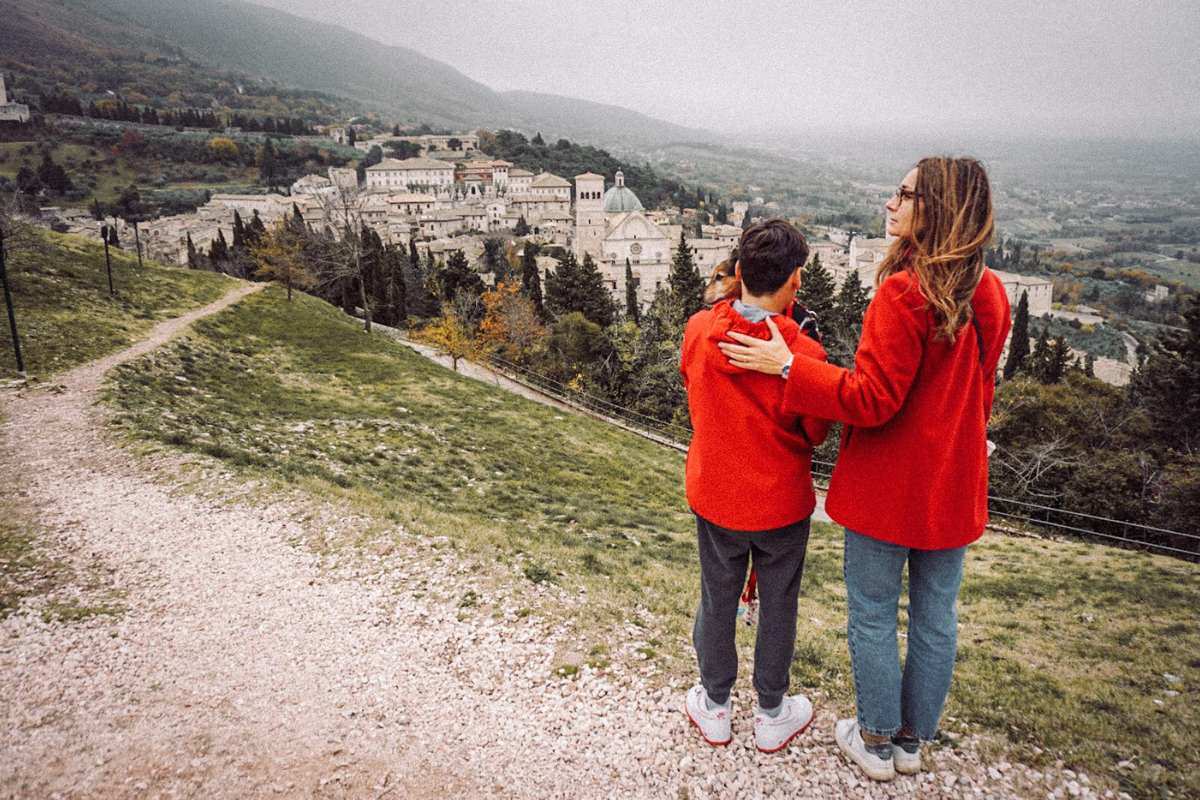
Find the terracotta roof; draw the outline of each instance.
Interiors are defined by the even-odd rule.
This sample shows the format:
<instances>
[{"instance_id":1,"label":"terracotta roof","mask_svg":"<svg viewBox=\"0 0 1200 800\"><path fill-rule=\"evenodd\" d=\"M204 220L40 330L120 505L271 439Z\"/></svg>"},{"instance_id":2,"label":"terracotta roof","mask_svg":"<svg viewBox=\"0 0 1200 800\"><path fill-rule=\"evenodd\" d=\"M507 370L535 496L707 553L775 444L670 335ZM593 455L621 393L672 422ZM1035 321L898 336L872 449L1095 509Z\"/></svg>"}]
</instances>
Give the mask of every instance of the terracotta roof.
<instances>
[{"instance_id":1,"label":"terracotta roof","mask_svg":"<svg viewBox=\"0 0 1200 800\"><path fill-rule=\"evenodd\" d=\"M571 183L556 175L546 172L537 176L531 184L532 187L543 188L571 188Z\"/></svg>"},{"instance_id":2,"label":"terracotta roof","mask_svg":"<svg viewBox=\"0 0 1200 800\"><path fill-rule=\"evenodd\" d=\"M454 164L436 159L413 158L404 160L392 159L385 159L378 164L366 168L366 171L393 170L405 170L454 169Z\"/></svg>"}]
</instances>

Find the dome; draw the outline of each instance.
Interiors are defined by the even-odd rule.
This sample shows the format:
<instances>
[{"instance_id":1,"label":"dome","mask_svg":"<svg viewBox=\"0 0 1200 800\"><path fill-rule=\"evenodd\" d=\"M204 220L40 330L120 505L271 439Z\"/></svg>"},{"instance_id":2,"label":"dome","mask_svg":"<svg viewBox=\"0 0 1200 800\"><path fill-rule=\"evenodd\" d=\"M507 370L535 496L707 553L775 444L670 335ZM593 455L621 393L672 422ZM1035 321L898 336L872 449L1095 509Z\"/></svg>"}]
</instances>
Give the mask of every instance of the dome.
<instances>
[{"instance_id":1,"label":"dome","mask_svg":"<svg viewBox=\"0 0 1200 800\"><path fill-rule=\"evenodd\" d=\"M642 204L632 190L624 186L624 177L622 172L618 171L615 176L616 180L615 185L606 191L603 198L603 209L605 213L619 213L645 210Z\"/></svg>"}]
</instances>

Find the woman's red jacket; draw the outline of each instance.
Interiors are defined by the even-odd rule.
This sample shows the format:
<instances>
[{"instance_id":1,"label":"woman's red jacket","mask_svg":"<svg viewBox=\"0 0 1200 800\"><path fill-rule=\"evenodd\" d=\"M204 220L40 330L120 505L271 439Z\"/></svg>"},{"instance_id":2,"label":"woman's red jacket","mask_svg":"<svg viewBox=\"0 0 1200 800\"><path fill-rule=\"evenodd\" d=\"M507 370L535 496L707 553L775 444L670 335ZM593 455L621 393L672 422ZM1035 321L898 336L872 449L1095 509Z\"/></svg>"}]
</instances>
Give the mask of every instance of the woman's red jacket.
<instances>
[{"instance_id":1,"label":"woman's red jacket","mask_svg":"<svg viewBox=\"0 0 1200 800\"><path fill-rule=\"evenodd\" d=\"M987 521L988 469L986 427L993 401L996 370L1011 324L1008 299L998 276L986 269L972 300L974 322L962 328L953 343L935 336L937 326L913 276L905 270L884 280L867 309L853 370L796 355L787 383L782 406L783 412L845 422L839 454L825 503L829 516L851 530L888 542L920 549L947 549L968 544L980 537Z\"/></svg>"}]
</instances>

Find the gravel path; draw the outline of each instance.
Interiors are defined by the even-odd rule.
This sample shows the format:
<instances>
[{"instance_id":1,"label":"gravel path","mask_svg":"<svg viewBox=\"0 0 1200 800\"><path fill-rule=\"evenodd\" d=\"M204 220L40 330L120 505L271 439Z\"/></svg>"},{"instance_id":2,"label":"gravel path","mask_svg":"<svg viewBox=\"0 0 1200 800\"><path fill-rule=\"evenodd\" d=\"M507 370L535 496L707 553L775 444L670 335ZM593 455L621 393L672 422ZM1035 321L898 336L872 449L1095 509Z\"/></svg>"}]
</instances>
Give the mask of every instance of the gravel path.
<instances>
[{"instance_id":1,"label":"gravel path","mask_svg":"<svg viewBox=\"0 0 1200 800\"><path fill-rule=\"evenodd\" d=\"M58 389L30 391L5 403L0 440L0 467L23 474L23 498L62 557L99 568L123 594L124 614L69 623L45 623L34 600L0 624L0 797L362 797L367 798L534 797L972 797L1019 798L1091 794L1085 779L1056 769L1043 774L1014 765L982 766L971 747L934 753L932 771L888 785L867 785L843 764L831 739L832 710L822 707L813 729L782 754L762 757L749 746L749 698L742 696L732 747L714 751L688 730L680 708L687 677L662 676L633 652L652 633L630 624L627 642L600 673L584 665L574 679L558 677L554 669L583 647L570 623L516 611L524 606L582 609L587 599L470 562L443 542L392 532L390 545L322 552L306 543L352 534L366 524L330 506L258 501L249 487L208 461L203 492L171 485L181 463L176 457L134 458L106 437L96 392L105 371L160 344L191 321L229 305L259 287L248 286L203 309L158 326L144 343L63 376Z\"/></svg>"}]
</instances>

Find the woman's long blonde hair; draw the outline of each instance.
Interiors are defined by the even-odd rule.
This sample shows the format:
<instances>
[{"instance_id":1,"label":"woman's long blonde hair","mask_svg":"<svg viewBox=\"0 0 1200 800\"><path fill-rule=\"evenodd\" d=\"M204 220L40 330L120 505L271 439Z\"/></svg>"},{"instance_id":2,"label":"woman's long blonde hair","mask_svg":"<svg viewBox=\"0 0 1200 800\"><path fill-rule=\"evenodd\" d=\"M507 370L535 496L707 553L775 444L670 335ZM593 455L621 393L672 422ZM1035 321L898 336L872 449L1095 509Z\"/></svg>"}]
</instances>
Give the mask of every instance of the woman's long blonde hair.
<instances>
[{"instance_id":1,"label":"woman's long blonde hair","mask_svg":"<svg viewBox=\"0 0 1200 800\"><path fill-rule=\"evenodd\" d=\"M982 164L971 158L927 157L918 162L913 215L913 235L895 240L876 272L876 288L893 273L910 270L937 322L937 336L954 342L958 333L971 319L971 300L985 269L984 252L993 235L994 219L988 178Z\"/></svg>"}]
</instances>

